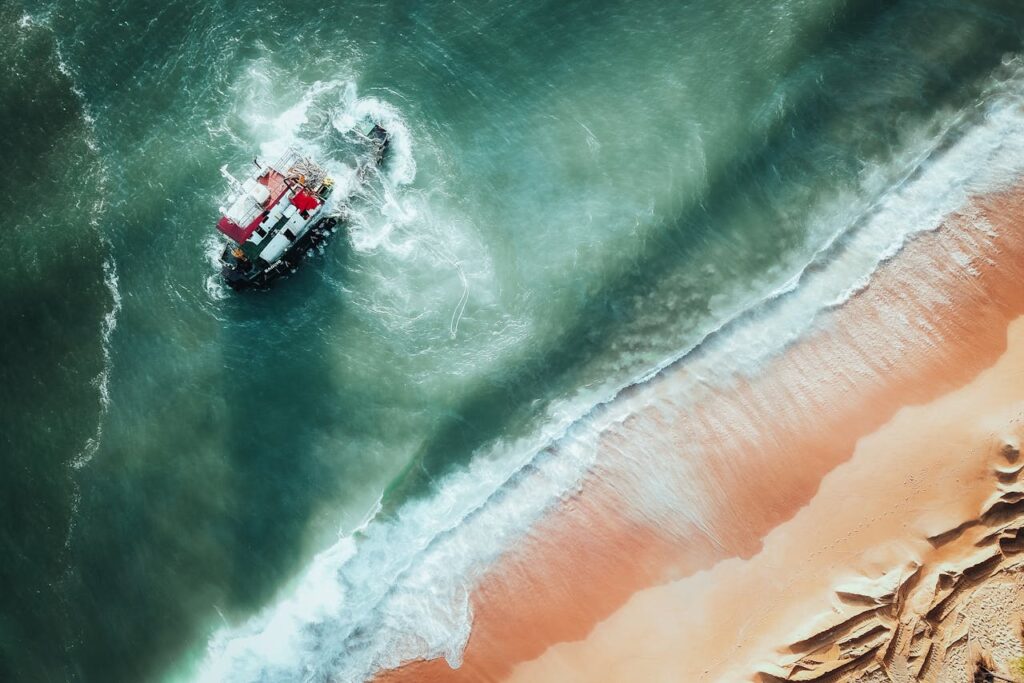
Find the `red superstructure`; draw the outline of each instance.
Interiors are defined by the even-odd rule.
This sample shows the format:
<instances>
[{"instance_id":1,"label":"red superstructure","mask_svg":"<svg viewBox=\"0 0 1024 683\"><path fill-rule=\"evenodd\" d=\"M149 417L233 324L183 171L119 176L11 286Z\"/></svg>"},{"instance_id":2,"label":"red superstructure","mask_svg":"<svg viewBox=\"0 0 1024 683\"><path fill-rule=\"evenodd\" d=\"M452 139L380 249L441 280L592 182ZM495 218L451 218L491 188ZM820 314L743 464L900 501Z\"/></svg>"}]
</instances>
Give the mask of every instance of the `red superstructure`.
<instances>
[{"instance_id":1,"label":"red superstructure","mask_svg":"<svg viewBox=\"0 0 1024 683\"><path fill-rule=\"evenodd\" d=\"M272 209L286 193L289 188L287 181L284 175L273 168L269 168L256 179L257 183L267 188L267 199L263 202L258 204L262 211L257 212L254 218L245 225L239 225L226 215L222 216L217 224L217 228L224 234L234 241L240 244L249 239Z\"/></svg>"}]
</instances>

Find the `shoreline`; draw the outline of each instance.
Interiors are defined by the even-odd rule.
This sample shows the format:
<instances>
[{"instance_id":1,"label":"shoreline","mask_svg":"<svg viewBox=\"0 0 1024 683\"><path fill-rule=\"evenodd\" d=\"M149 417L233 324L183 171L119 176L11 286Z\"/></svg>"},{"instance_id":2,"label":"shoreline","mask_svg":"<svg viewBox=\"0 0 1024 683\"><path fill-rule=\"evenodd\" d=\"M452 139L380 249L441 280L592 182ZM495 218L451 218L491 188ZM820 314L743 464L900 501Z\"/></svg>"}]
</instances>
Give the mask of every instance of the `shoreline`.
<instances>
[{"instance_id":1,"label":"shoreline","mask_svg":"<svg viewBox=\"0 0 1024 683\"><path fill-rule=\"evenodd\" d=\"M828 474L811 502L766 537L763 550L750 559L733 558L683 580L643 590L580 642L555 645L540 658L518 666L509 680L617 680L615 664L628 666L629 675L678 675L683 680L754 680L764 683L793 680L930 680L944 672L950 682L965 680L978 660L1007 674L1009 661L1024 654L1020 602L1024 587L1024 486L1021 481L1020 447L1024 429L1024 315L1010 325L1010 346L997 363L964 387L924 405L904 408L894 419L859 443L852 459ZM744 633L742 643L731 635Z\"/></svg>"},{"instance_id":2,"label":"shoreline","mask_svg":"<svg viewBox=\"0 0 1024 683\"><path fill-rule=\"evenodd\" d=\"M688 371L684 362L624 398L629 416L602 433L597 464L577 494L549 513L516 548L507 551L472 594L475 619L461 669L451 670L444 661L414 662L378 676L378 680L498 680L528 669L542 679L543 664L530 660L556 661L574 640L589 644L599 623L615 621L638 592L715 574L726 562L759 556L772 531L790 522L817 494L825 476L850 459L859 440L879 430L906 406L927 404L967 384L1004 354L1009 323L1024 312L1024 236L1018 216L1024 216L1024 189L982 197L934 231L916 236L876 273L868 287L842 306L821 314L813 332L771 361L760 376L706 391L698 406L676 390Z\"/></svg>"}]
</instances>

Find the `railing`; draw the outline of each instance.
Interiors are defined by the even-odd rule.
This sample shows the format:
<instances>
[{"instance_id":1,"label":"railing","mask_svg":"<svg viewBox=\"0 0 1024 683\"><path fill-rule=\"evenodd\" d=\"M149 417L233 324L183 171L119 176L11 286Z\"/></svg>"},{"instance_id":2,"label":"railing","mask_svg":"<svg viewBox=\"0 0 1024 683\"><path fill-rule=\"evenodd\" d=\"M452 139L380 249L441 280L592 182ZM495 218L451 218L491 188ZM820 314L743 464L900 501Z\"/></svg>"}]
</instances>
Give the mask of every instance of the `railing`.
<instances>
[{"instance_id":1,"label":"railing","mask_svg":"<svg viewBox=\"0 0 1024 683\"><path fill-rule=\"evenodd\" d=\"M326 170L294 148L289 148L280 158L270 165L288 178L295 178L302 177L305 185L315 190L319 188L327 176Z\"/></svg>"},{"instance_id":2,"label":"railing","mask_svg":"<svg viewBox=\"0 0 1024 683\"><path fill-rule=\"evenodd\" d=\"M263 207L253 198L247 194L241 196L248 201L248 205L241 214L233 215L227 215L231 220L241 227L249 226L263 211ZM229 208L233 209L234 205Z\"/></svg>"}]
</instances>

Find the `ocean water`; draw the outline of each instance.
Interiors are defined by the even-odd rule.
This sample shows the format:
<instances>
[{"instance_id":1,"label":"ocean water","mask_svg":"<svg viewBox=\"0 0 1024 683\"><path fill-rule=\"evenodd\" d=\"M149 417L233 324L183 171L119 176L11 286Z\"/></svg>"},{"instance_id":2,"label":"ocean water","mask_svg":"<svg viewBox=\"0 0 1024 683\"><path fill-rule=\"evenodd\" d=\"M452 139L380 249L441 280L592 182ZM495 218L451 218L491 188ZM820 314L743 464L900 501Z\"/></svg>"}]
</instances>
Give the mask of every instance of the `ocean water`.
<instances>
[{"instance_id":1,"label":"ocean water","mask_svg":"<svg viewBox=\"0 0 1024 683\"><path fill-rule=\"evenodd\" d=\"M0 681L359 681L410 659L441 656L457 667L473 621L468 596L477 578L593 466L593 440L616 395L671 363L688 363L696 386L757 368L813 326L815 313L843 303L912 233L932 228L971 193L1000 186L1024 167L1024 7L1015 1L551 2L117 2L0 2L0 151L8 169L0 181L6 225L0 262L0 466ZM382 122L395 137L386 165L349 203L344 230L297 273L265 292L232 293L216 277L214 225L224 189L220 165L241 173L252 160L297 144L347 179L352 159L343 133L364 119Z\"/></svg>"}]
</instances>

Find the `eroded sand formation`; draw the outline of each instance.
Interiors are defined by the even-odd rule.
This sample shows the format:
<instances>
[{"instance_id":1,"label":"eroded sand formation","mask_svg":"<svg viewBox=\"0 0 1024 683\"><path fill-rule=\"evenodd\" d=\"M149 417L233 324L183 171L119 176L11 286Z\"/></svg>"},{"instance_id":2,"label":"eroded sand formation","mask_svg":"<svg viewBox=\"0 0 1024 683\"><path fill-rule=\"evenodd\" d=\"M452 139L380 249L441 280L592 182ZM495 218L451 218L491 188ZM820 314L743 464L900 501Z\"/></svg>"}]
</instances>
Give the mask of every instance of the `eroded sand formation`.
<instances>
[{"instance_id":1,"label":"eroded sand formation","mask_svg":"<svg viewBox=\"0 0 1024 683\"><path fill-rule=\"evenodd\" d=\"M767 667L757 676L761 682L851 680L859 683L954 682L970 681L983 669L1008 674L1010 663L1021 656L1022 629L1024 625L1024 486L1021 482L1020 436L1024 430L1024 408L1008 422L1008 436L980 449L991 454L993 493L978 516L927 539L934 549L923 564L912 562L872 580L860 579L835 587L836 609L823 615L807 637L792 643L778 665Z\"/></svg>"}]
</instances>

